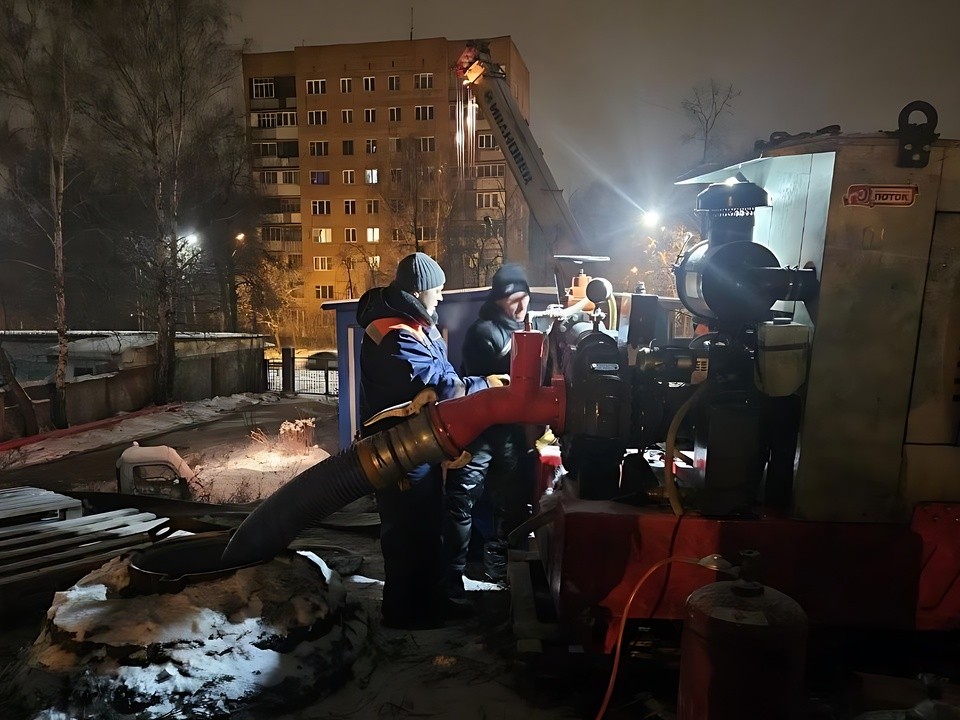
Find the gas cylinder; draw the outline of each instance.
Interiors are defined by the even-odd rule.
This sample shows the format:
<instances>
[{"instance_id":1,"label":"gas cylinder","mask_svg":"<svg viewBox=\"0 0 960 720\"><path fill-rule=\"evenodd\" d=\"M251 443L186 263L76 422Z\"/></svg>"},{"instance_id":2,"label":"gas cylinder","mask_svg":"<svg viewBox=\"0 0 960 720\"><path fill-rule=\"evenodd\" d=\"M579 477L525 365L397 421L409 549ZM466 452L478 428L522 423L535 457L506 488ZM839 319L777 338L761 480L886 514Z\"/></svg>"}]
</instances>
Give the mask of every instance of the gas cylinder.
<instances>
[{"instance_id":1,"label":"gas cylinder","mask_svg":"<svg viewBox=\"0 0 960 720\"><path fill-rule=\"evenodd\" d=\"M790 720L801 716L803 701L803 679L807 634L807 619L799 604L786 595L755 580L757 553L744 550L740 576L736 581L717 582L698 589L688 597L681 641L681 661L677 720Z\"/></svg>"}]
</instances>

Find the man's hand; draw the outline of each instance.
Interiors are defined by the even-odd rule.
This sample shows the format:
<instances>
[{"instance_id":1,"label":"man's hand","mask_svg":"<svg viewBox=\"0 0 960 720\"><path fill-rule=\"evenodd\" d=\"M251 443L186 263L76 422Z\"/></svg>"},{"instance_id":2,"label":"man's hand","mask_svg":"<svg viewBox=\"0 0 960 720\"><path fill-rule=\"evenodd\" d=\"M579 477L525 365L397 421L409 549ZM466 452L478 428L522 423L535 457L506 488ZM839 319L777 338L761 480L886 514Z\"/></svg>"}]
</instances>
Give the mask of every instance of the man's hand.
<instances>
[{"instance_id":1,"label":"man's hand","mask_svg":"<svg viewBox=\"0 0 960 720\"><path fill-rule=\"evenodd\" d=\"M490 388L508 386L510 381L509 375L502 374L504 375L489 375L485 378Z\"/></svg>"}]
</instances>

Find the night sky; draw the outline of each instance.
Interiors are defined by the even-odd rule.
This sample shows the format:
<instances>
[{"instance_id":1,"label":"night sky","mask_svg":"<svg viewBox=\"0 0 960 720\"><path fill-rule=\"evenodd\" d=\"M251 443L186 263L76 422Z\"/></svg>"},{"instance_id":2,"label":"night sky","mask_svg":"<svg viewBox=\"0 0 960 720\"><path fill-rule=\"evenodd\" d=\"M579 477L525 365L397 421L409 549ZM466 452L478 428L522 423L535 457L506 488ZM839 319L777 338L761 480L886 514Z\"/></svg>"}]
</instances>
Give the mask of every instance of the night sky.
<instances>
[{"instance_id":1,"label":"night sky","mask_svg":"<svg viewBox=\"0 0 960 720\"><path fill-rule=\"evenodd\" d=\"M694 86L712 77L743 91L723 123L725 151L733 156L776 131L799 133L838 123L846 133L895 129L898 112L909 100L928 100L939 111L941 137L960 138L960 0L807 0L801 3L772 0L590 0L483 0L471 3L440 0L234 0L240 18L233 36L251 38L253 51L285 50L299 44L331 44L409 38L411 6L414 10L414 37L460 38L511 35L531 72L531 127L558 182L569 194L600 178L641 201L641 188L661 185L695 164L700 155L695 145L681 145L681 135L692 129L678 107Z\"/></svg>"}]
</instances>

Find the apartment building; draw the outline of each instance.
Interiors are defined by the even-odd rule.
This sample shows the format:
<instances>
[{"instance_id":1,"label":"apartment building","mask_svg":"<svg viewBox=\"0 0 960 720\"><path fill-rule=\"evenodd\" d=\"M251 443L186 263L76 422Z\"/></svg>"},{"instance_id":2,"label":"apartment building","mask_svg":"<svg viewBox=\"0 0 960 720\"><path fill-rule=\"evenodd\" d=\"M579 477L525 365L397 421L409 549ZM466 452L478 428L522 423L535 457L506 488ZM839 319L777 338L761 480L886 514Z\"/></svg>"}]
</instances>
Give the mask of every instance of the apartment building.
<instances>
[{"instance_id":1,"label":"apartment building","mask_svg":"<svg viewBox=\"0 0 960 720\"><path fill-rule=\"evenodd\" d=\"M356 297L372 285L389 282L398 258L418 248L440 258L448 270L448 286L469 286L486 281L490 262L504 258L521 262L527 260L528 213L485 119L481 118L453 68L467 42L433 39L300 47L281 52L244 54L243 67L253 167L267 204L259 230L269 249L303 272L303 306L309 310L326 300ZM510 36L490 40L490 56L504 66L522 113L529 115L529 73Z\"/></svg>"}]
</instances>

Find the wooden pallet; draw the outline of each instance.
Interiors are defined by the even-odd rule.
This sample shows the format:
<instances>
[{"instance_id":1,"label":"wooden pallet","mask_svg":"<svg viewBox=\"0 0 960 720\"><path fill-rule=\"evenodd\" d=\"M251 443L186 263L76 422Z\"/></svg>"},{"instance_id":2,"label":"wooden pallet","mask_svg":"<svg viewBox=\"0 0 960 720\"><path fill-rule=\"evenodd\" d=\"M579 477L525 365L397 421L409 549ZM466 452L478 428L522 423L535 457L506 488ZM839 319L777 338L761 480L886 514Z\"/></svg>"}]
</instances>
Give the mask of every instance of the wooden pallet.
<instances>
[{"instance_id":1,"label":"wooden pallet","mask_svg":"<svg viewBox=\"0 0 960 720\"><path fill-rule=\"evenodd\" d=\"M55 591L64 589L117 555L152 544L154 540L153 532L168 522L167 518L129 508L79 517L45 519L0 527L0 610L50 597ZM0 510L5 509L7 496L0 491ZM35 517L37 513L26 513L23 517Z\"/></svg>"},{"instance_id":2,"label":"wooden pallet","mask_svg":"<svg viewBox=\"0 0 960 720\"><path fill-rule=\"evenodd\" d=\"M0 489L0 525L5 526L30 520L47 518L57 520L81 517L82 511L82 504L80 500L47 490L29 487L16 487L18 488Z\"/></svg>"}]
</instances>

